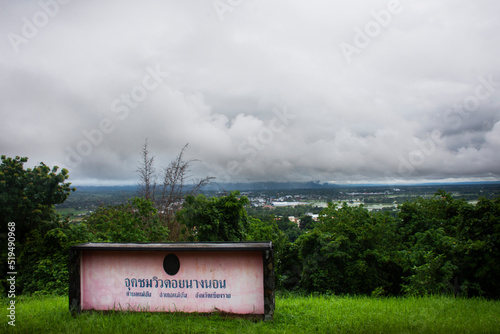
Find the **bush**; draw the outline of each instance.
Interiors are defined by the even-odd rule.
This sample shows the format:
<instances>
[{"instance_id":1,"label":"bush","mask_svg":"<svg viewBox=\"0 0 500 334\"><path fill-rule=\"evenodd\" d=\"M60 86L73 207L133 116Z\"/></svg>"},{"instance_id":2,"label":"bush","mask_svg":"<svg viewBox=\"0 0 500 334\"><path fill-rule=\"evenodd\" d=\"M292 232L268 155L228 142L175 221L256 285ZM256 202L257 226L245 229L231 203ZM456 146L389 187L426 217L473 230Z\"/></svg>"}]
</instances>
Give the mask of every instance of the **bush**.
<instances>
[{"instance_id":1,"label":"bush","mask_svg":"<svg viewBox=\"0 0 500 334\"><path fill-rule=\"evenodd\" d=\"M380 213L370 213L362 207L350 207L345 204L338 209L334 204L330 204L320 215L320 221L313 232L303 234L297 241L299 249L299 256L302 262L302 268L301 287L309 292L326 292L340 294L370 294L375 291L379 295L383 291L390 294L396 294L400 292L399 286L402 270L396 260L398 240L395 219L388 215Z\"/></svg>"},{"instance_id":2,"label":"bush","mask_svg":"<svg viewBox=\"0 0 500 334\"><path fill-rule=\"evenodd\" d=\"M168 235L168 231L159 218L156 211L153 207L151 201L141 198L135 198L125 205L113 206L100 208L85 221L81 223L73 223L68 220L41 226L31 232L28 236L19 259L20 274L18 288L20 293L55 294L68 294L68 253L71 246L82 243L91 242L156 242L164 240Z\"/></svg>"},{"instance_id":3,"label":"bush","mask_svg":"<svg viewBox=\"0 0 500 334\"><path fill-rule=\"evenodd\" d=\"M93 239L102 242L159 242L167 240L168 234L168 229L165 222L161 220L151 200L135 197L126 204L122 205L102 207L95 212L85 221L90 232L94 235Z\"/></svg>"},{"instance_id":4,"label":"bush","mask_svg":"<svg viewBox=\"0 0 500 334\"><path fill-rule=\"evenodd\" d=\"M67 221L58 223L58 226L44 233L39 229L34 230L30 233L24 246L23 251L19 259L19 264L21 268L18 288L22 293L61 294L67 294L68 290L68 265L67 261L69 248L73 245L93 241L92 235L88 230L85 224L74 224Z\"/></svg>"}]
</instances>

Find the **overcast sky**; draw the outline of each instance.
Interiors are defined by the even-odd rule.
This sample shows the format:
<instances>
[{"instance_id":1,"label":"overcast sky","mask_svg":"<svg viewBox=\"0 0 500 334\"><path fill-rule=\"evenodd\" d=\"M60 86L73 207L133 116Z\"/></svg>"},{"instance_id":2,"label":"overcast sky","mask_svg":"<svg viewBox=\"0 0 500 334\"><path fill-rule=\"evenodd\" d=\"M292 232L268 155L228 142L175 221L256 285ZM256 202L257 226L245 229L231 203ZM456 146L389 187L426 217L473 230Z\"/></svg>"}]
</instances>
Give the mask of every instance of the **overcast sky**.
<instances>
[{"instance_id":1,"label":"overcast sky","mask_svg":"<svg viewBox=\"0 0 500 334\"><path fill-rule=\"evenodd\" d=\"M76 0L2 1L0 7L0 154L27 156L31 164L43 163L67 168L75 184L136 184L138 177L136 170L142 145L147 137L151 153L155 155L160 170L189 142L188 157L201 160L192 168L195 176L212 175L220 182L263 181L318 181L342 183L500 180L500 2L496 0L307 1L289 0L84 1Z\"/></svg>"}]
</instances>

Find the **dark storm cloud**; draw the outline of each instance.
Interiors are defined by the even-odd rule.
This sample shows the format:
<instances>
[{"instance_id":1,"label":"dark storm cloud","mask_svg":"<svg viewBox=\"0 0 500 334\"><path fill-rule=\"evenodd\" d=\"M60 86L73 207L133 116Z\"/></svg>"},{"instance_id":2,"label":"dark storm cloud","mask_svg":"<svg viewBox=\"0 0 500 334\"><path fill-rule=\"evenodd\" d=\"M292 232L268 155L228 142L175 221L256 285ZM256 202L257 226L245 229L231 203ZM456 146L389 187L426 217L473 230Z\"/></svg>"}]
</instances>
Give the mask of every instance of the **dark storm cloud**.
<instances>
[{"instance_id":1,"label":"dark storm cloud","mask_svg":"<svg viewBox=\"0 0 500 334\"><path fill-rule=\"evenodd\" d=\"M240 2L224 2L228 7L213 6L220 3L194 0L177 3L117 1L84 1L41 0L3 3L0 15L0 111L2 119L0 146L1 154L29 156L32 163L42 161L67 167L73 179L81 183L136 182L135 171L141 147L146 137L160 165L165 165L189 142L188 156L202 160L193 170L196 175L215 175L222 181L274 181L395 182L434 180L499 180L500 168L500 69L497 61L500 51L498 11L500 6L497 1L382 1L318 2L245 0Z\"/></svg>"}]
</instances>

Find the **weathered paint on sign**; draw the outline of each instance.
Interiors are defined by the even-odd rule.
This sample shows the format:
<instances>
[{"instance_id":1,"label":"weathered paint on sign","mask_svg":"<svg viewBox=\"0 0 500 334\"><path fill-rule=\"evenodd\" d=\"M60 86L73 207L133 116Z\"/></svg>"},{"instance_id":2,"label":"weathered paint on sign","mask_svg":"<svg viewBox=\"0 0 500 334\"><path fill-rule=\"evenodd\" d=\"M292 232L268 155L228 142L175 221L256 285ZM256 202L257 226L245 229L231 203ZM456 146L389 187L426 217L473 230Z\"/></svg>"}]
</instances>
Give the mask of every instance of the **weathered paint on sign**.
<instances>
[{"instance_id":1,"label":"weathered paint on sign","mask_svg":"<svg viewBox=\"0 0 500 334\"><path fill-rule=\"evenodd\" d=\"M106 310L115 309L120 310L153 311L208 312L217 311L240 314L264 314L264 280L262 251L234 252L213 251L203 252L179 251L102 251L86 250L81 252L80 278L81 282L81 309ZM178 271L173 275L169 275L164 268L164 260L168 254L174 254L178 259Z\"/></svg>"}]
</instances>

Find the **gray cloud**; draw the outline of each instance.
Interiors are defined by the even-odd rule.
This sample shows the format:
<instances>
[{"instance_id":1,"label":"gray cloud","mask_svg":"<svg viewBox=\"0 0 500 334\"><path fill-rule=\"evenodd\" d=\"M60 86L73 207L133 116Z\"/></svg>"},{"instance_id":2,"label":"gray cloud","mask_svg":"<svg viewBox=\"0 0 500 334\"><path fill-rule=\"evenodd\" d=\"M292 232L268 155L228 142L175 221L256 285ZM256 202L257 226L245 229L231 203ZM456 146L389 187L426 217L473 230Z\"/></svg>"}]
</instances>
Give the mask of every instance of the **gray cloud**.
<instances>
[{"instance_id":1,"label":"gray cloud","mask_svg":"<svg viewBox=\"0 0 500 334\"><path fill-rule=\"evenodd\" d=\"M160 165L165 165L189 142L188 156L202 161L193 170L194 175L214 175L221 181L284 181L383 182L441 180L498 180L500 176L500 69L498 64L500 24L496 17L500 7L497 1L384 1L316 2L245 0L231 5L231 10L219 13L212 2L190 0L179 3L116 1L84 1L42 0L4 3L0 12L0 99L0 153L28 156L31 163L43 162L67 167L73 180L79 183L135 183L140 149L147 136ZM344 45L349 45L354 52L346 55Z\"/></svg>"}]
</instances>

